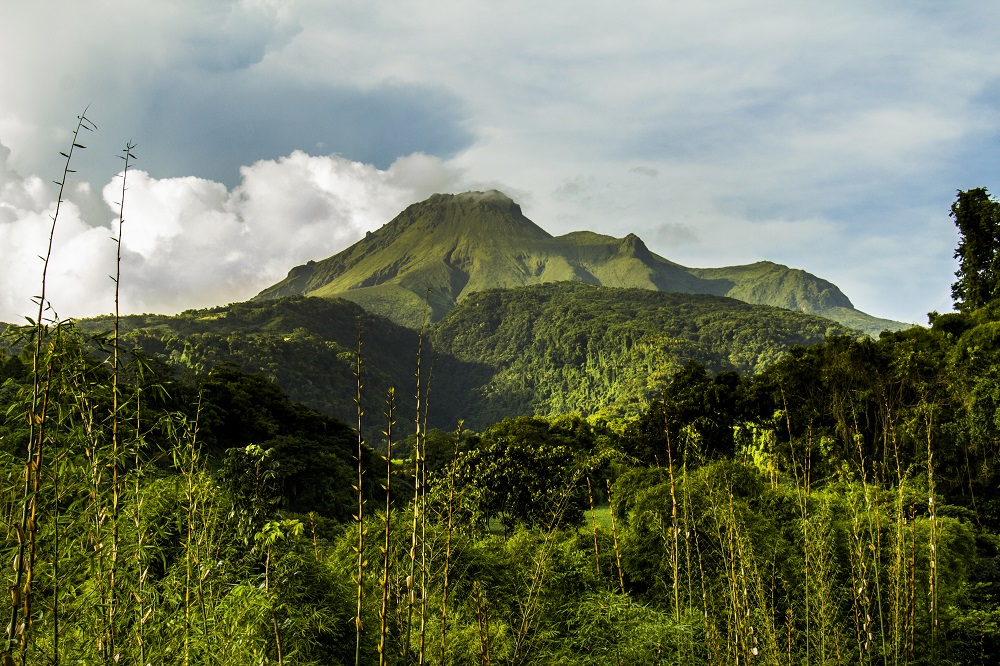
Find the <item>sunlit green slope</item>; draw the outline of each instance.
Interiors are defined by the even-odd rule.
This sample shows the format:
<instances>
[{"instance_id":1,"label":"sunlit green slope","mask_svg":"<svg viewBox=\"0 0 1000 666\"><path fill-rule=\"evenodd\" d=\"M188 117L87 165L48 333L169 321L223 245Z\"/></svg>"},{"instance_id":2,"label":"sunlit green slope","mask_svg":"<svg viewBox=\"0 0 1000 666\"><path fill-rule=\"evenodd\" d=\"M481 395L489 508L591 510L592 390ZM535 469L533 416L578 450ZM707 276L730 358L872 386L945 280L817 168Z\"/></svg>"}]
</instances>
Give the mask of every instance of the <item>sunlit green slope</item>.
<instances>
[{"instance_id":1,"label":"sunlit green slope","mask_svg":"<svg viewBox=\"0 0 1000 666\"><path fill-rule=\"evenodd\" d=\"M910 326L900 322L872 316L856 309L851 302L836 285L799 269L793 269L783 265L765 261L748 265L702 269L696 268L688 269L691 274L701 279L711 287L708 292L752 303L760 303L822 316L877 337L878 333L884 330L901 330Z\"/></svg>"},{"instance_id":2,"label":"sunlit green slope","mask_svg":"<svg viewBox=\"0 0 1000 666\"><path fill-rule=\"evenodd\" d=\"M653 254L634 233L618 238L585 231L553 237L522 214L520 207L503 193L492 191L449 195L439 194L409 207L389 223L335 256L294 268L284 280L258 294L257 299L302 295L346 298L406 326L418 328L427 315L436 322L470 294L485 290L567 281L622 288L723 295L750 303L775 306L825 316L873 335L886 328L902 328L903 324L875 318L856 310L836 286L809 273L766 262L745 266L714 269L690 269Z\"/></svg>"}]
</instances>

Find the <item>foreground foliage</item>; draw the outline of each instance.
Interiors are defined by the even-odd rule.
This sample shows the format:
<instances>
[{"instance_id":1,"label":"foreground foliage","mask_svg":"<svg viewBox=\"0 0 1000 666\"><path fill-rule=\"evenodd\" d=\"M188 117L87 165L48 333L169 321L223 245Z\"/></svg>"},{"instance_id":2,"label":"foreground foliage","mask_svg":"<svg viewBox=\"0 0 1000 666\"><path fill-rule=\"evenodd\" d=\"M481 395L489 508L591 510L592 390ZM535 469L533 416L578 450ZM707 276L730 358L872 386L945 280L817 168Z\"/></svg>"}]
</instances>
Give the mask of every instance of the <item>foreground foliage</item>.
<instances>
[{"instance_id":1,"label":"foreground foliage","mask_svg":"<svg viewBox=\"0 0 1000 666\"><path fill-rule=\"evenodd\" d=\"M45 452L37 491L37 539L29 593L31 622L16 630L26 663L396 663L990 663L998 655L1000 520L996 473L1000 312L989 308L934 317L932 327L885 335L879 341L836 338L794 351L759 375L711 374L697 364L680 369L643 416L616 429L577 417L508 419L475 434L423 430L394 463L362 447L364 519L356 521L356 431L288 400L271 382L224 364L193 382L138 354L127 355L114 400L106 340L87 338L67 324L42 331ZM5 352L0 360L7 413L2 442L4 514L10 526L21 507L31 383L30 360ZM2 556L13 559L21 534L12 527Z\"/></svg>"},{"instance_id":2,"label":"foreground foliage","mask_svg":"<svg viewBox=\"0 0 1000 666\"><path fill-rule=\"evenodd\" d=\"M174 365L124 346L116 316L112 332L83 331L70 323L43 320L44 288L37 320L8 331L0 356L0 509L6 529L0 552L10 602L2 664L667 664L990 664L1000 662L1000 387L1000 316L993 254L968 248L959 277L960 312L931 316L931 327L886 334L877 340L835 336L791 351L751 376L697 363L649 367L648 388L659 394L633 419L574 416L504 418L476 432L429 429L430 369L421 363L422 336L416 336L416 394L399 410L393 388L364 398L363 387L389 378L364 370L361 326L355 328L356 345L333 350L353 363L354 393L335 397L354 404L354 428L290 400L271 380L224 363ZM588 355L585 329L572 329L558 353ZM995 203L976 195L976 220L996 220ZM413 437L401 442L399 423L411 416ZM547 287L525 292L524 298L546 301ZM365 443L374 428L382 456ZM960 197L956 217L969 213Z\"/></svg>"}]
</instances>

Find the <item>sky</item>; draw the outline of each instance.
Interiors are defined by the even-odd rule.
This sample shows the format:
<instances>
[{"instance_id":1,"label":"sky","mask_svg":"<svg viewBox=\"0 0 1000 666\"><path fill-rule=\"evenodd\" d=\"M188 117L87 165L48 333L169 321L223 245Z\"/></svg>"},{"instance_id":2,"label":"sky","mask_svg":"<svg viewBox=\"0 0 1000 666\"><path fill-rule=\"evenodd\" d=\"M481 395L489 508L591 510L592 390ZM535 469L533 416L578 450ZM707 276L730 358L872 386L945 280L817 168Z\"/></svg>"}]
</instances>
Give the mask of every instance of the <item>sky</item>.
<instances>
[{"instance_id":1,"label":"sky","mask_svg":"<svg viewBox=\"0 0 1000 666\"><path fill-rule=\"evenodd\" d=\"M490 0L156 0L0 0L0 321L19 321L34 311L60 176L79 114L96 124L75 152L53 240L46 295L56 316L64 319L112 312L118 220L122 218L121 311L170 313L249 299L297 265L336 254L430 193L499 189L517 201L526 215L553 235L584 229L619 237L635 232L655 253L689 267L712 267L770 260L808 271L837 284L859 309L877 316L924 325L929 311L949 311L958 237L948 211L959 189L1000 187L1000 3L920 1L621 0L617 2ZM129 141L138 160L122 182L120 154Z\"/></svg>"}]
</instances>

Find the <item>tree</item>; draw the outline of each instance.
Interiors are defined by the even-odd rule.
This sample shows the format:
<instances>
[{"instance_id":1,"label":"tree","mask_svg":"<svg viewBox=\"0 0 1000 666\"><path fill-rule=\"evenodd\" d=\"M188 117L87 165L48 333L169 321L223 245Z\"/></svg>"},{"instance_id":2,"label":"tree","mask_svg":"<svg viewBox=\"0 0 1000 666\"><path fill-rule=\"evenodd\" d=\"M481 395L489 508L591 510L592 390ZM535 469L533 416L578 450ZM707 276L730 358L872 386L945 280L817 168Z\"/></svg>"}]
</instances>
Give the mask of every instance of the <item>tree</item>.
<instances>
[{"instance_id":1,"label":"tree","mask_svg":"<svg viewBox=\"0 0 1000 666\"><path fill-rule=\"evenodd\" d=\"M1000 296L1000 228L1000 202L991 199L986 188L976 188L966 191L959 191L956 200L952 205L950 214L959 230L961 238L954 255L959 261L959 268L956 274L957 280L952 286L952 295L957 310L965 312L977 309Z\"/></svg>"},{"instance_id":2,"label":"tree","mask_svg":"<svg viewBox=\"0 0 1000 666\"><path fill-rule=\"evenodd\" d=\"M676 373L659 398L627 428L624 440L625 452L646 464L665 465L672 454L675 463L679 462L681 433L687 427L692 427L699 434L703 453L709 455L732 455L734 451L734 426L746 419L747 381L735 372L725 371L712 376L704 365L691 361ZM673 448L670 456L667 451L668 441Z\"/></svg>"},{"instance_id":3,"label":"tree","mask_svg":"<svg viewBox=\"0 0 1000 666\"><path fill-rule=\"evenodd\" d=\"M588 444L595 439L591 430L585 423L575 432L565 419L552 424L539 417L517 417L504 420L486 429L483 434L470 436L470 450L461 456L455 489L465 495L467 508L486 526L492 518L498 519L506 534L511 533L516 525L549 527L553 520L561 524L576 525L582 521L587 499L582 471L589 456Z\"/></svg>"}]
</instances>

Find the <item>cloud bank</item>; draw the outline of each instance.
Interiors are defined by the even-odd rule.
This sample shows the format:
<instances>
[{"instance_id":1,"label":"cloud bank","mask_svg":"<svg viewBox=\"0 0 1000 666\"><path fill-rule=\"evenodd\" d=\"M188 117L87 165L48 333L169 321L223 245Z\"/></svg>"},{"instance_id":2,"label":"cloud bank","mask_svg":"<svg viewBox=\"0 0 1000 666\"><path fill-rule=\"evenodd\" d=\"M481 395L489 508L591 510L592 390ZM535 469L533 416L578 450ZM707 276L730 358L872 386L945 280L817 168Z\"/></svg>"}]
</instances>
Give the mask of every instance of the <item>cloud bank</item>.
<instances>
[{"instance_id":1,"label":"cloud bank","mask_svg":"<svg viewBox=\"0 0 1000 666\"><path fill-rule=\"evenodd\" d=\"M312 156L298 150L278 160L263 160L241 169L241 183L229 190L223 184L195 177L157 179L142 170L129 171L126 182L122 248L121 309L126 312L171 312L244 300L283 277L292 266L333 254L385 223L412 202L448 188L457 176L438 159L418 153L397 159L386 170L334 156ZM48 299L57 315L80 317L113 311L115 242L122 186L121 173L95 194L88 183L76 183L59 213L48 277ZM7 167L7 150L0 147L0 244L9 260L0 264L0 321L17 321L35 311L29 300L40 288L42 263L55 206L53 187L36 176L22 177Z\"/></svg>"}]
</instances>

